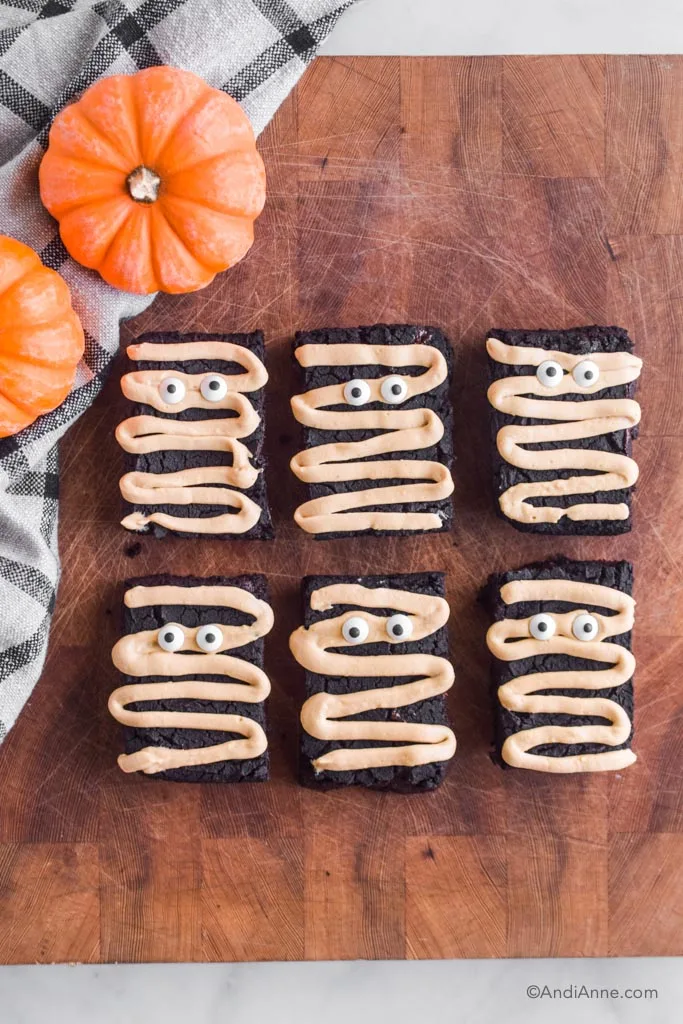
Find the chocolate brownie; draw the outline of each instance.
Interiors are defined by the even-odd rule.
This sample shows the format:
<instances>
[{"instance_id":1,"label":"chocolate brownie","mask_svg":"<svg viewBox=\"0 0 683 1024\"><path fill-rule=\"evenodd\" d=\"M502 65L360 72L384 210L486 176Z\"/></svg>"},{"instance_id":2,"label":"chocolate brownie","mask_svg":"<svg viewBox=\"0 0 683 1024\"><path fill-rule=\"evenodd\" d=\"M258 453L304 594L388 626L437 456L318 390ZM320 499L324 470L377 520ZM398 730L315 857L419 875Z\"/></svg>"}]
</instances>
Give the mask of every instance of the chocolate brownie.
<instances>
[{"instance_id":1,"label":"chocolate brownie","mask_svg":"<svg viewBox=\"0 0 683 1024\"><path fill-rule=\"evenodd\" d=\"M559 535L615 535L631 530L631 496L638 468L631 457L632 441L637 435L640 410L633 400L642 363L633 353L633 344L624 328L589 326L565 330L491 330L488 335L494 487L498 513L520 531ZM571 402L572 411L554 417L552 405ZM603 490L592 490L592 477L602 478ZM533 350L526 361L524 350ZM515 378L526 378L516 387ZM593 413L589 404L598 403Z\"/></svg>"},{"instance_id":2,"label":"chocolate brownie","mask_svg":"<svg viewBox=\"0 0 683 1024\"><path fill-rule=\"evenodd\" d=\"M491 576L481 596L494 622L486 638L492 654L492 696L495 712L494 761L500 765L552 772L599 771L621 769L636 760L632 750L633 694L631 640L634 603L632 598L633 566L627 561L574 561L560 557ZM530 743L529 730L539 730ZM537 689L533 679L540 673L539 684ZM595 727L602 727L603 735L596 734Z\"/></svg>"},{"instance_id":3,"label":"chocolate brownie","mask_svg":"<svg viewBox=\"0 0 683 1024\"><path fill-rule=\"evenodd\" d=\"M302 784L319 790L353 785L407 792L435 789L442 781L455 748L455 738L449 728L444 694L452 686L453 672L448 656L447 617L443 572L362 577L346 576L305 576L302 587L304 625L289 639L293 655L305 669L306 701L302 709L300 773ZM412 633L426 633L422 638L410 639ZM363 707L363 694L369 694L367 707ZM378 726L383 736L371 735ZM390 663L393 655L400 669Z\"/></svg>"},{"instance_id":4,"label":"chocolate brownie","mask_svg":"<svg viewBox=\"0 0 683 1024\"><path fill-rule=\"evenodd\" d=\"M264 366L265 350L263 334L218 334L154 332L143 335L128 349L129 361L121 386L133 403L129 418L116 430L119 443L126 449L126 474L120 483L127 513L122 525L138 532L186 537L213 536L224 538L271 539L273 531L266 489L264 445L265 426L263 385L267 377ZM235 385L234 377L249 371L243 360L255 359L260 387ZM177 501L164 500L170 495L153 491L170 486ZM152 417L144 428L135 428L141 416ZM198 420L205 424L204 430L192 438L188 432L198 430ZM234 501L222 501L222 493L233 496ZM236 479L231 475L238 465L242 467ZM243 364L230 356L236 352ZM244 502L242 515L235 514ZM164 474L177 474L165 481ZM166 348L170 357L160 357ZM196 477L205 469L205 479ZM186 349L179 356L178 345ZM210 428L208 421L220 421Z\"/></svg>"},{"instance_id":5,"label":"chocolate brownie","mask_svg":"<svg viewBox=\"0 0 683 1024\"><path fill-rule=\"evenodd\" d=\"M273 624L264 575L199 578L161 574L126 581L124 599L124 634L111 654L123 677L123 688L133 688L127 692L116 690L110 698L110 711L124 726L125 752L118 760L124 772L141 771L169 781L218 782L264 781L268 778L269 758L265 739L266 719L263 700L270 688L263 673L264 637ZM206 763L192 763L198 750L241 740L243 749L214 752ZM219 716L240 716L247 724L231 732L229 719L221 722ZM179 693L153 700L155 686L165 685ZM187 660L189 652L195 652L193 670L180 674L176 666ZM164 765L165 751L180 752L177 765ZM254 639L247 643L234 629L249 626ZM182 714L196 714L200 720L189 725L180 721ZM201 716L213 716L212 728L202 728ZM200 663L211 658L213 671L203 670ZM244 748L244 738L252 737L253 753ZM234 689L244 692L251 700L235 699ZM135 687L146 687L148 692L136 699ZM212 694L201 694L204 684L211 684ZM188 591L183 604L177 599ZM180 724L172 722L176 714Z\"/></svg>"},{"instance_id":6,"label":"chocolate brownie","mask_svg":"<svg viewBox=\"0 0 683 1024\"><path fill-rule=\"evenodd\" d=\"M452 406L450 392L452 357L451 345L443 333L434 327L378 324L374 326L317 330L296 333L294 356L302 371L302 392L291 401L294 415L303 425L304 450L292 460L292 470L307 485L309 500L294 513L298 525L319 539L372 534L408 534L449 530L452 522ZM395 472L385 464L394 463ZM329 448L340 445L336 453Z\"/></svg>"}]
</instances>

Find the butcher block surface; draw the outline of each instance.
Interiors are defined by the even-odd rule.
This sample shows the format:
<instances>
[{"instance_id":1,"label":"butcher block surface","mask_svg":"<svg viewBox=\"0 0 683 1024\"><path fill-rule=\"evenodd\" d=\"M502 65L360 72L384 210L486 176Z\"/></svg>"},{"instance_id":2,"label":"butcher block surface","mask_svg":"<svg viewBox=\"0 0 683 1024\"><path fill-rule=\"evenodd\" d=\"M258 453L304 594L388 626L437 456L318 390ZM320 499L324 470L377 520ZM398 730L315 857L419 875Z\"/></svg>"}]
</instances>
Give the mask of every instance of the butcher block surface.
<instances>
[{"instance_id":1,"label":"butcher block surface","mask_svg":"<svg viewBox=\"0 0 683 1024\"><path fill-rule=\"evenodd\" d=\"M139 538L120 528L118 483L123 461L112 432L125 413L116 367L101 396L62 443L60 534L63 573L44 676L0 752L0 960L5 963L642 955L683 954L683 421L681 416L683 287L683 57L572 57L319 59L259 141L269 174L269 200L248 259L197 295L162 298L121 332L124 343L146 330L266 331L270 374L268 412L269 484L278 536L274 543ZM455 355L456 529L449 535L316 542L292 525L292 511L303 496L287 467L299 439L287 402L297 386L289 348L295 329L379 322L434 323L450 335ZM405 796L356 790L324 793L301 790L296 781L297 724L304 679L288 654L287 635L300 622L299 584L302 574L438 570L447 570L455 683L449 702L459 746L445 785L435 794ZM122 580L154 572L228 574L267 572L277 621L265 658L274 688L269 706L273 780L263 785L197 786L124 775L115 764L123 739L106 709L107 694L119 684L108 654L119 633ZM487 618L476 597L488 574L557 553L580 558L632 558L636 567L636 765L619 774L565 777L498 769L489 761ZM487 327L567 327L586 322L627 326L645 363L640 394L644 421L634 453L641 467L631 536L602 539L522 536L493 515L483 345Z\"/></svg>"}]
</instances>

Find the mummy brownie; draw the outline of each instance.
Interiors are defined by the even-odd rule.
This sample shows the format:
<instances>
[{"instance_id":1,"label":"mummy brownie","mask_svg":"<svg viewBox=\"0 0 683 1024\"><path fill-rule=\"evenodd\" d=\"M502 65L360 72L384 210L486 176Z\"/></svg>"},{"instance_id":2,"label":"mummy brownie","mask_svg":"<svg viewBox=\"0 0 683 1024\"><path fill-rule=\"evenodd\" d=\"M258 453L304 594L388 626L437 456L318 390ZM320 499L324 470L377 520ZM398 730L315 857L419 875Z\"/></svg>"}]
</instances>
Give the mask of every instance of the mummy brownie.
<instances>
[{"instance_id":1,"label":"mummy brownie","mask_svg":"<svg viewBox=\"0 0 683 1024\"><path fill-rule=\"evenodd\" d=\"M125 681L109 698L109 711L125 728L125 750L117 760L124 773L141 772L174 781L257 782L268 778L268 760L264 705L271 686L263 670L263 639L273 627L273 613L267 601L266 579L258 574L233 578L217 577L202 579L190 577L157 576L128 581L124 598L125 635L113 647L112 659Z\"/></svg>"},{"instance_id":2,"label":"mummy brownie","mask_svg":"<svg viewBox=\"0 0 683 1024\"><path fill-rule=\"evenodd\" d=\"M451 354L449 342L439 330L424 327L379 325L352 329L320 330L296 335L295 358L303 370L303 392L292 399L293 416L303 425L304 449L291 460L293 473L308 486L309 499L296 510L294 518L300 527L317 538L369 534L406 534L447 530L452 521L452 411L449 393Z\"/></svg>"},{"instance_id":3,"label":"mummy brownie","mask_svg":"<svg viewBox=\"0 0 683 1024\"><path fill-rule=\"evenodd\" d=\"M635 604L631 595L633 572L630 562L577 562L557 558L491 577L484 596L494 621L487 634L487 644L494 659L492 673L496 717L495 758L501 765L550 773L596 772L625 769L637 759L631 748L632 735L634 658L630 648Z\"/></svg>"},{"instance_id":4,"label":"mummy brownie","mask_svg":"<svg viewBox=\"0 0 683 1024\"><path fill-rule=\"evenodd\" d=\"M259 332L248 335L153 333L142 336L126 350L134 369L121 378L122 393L135 404L133 415L118 426L115 437L128 454L128 470L120 482L120 490L129 510L121 524L129 530L161 535L238 537L265 539L273 536L264 477L264 412L263 389L266 379L263 335Z\"/></svg>"},{"instance_id":5,"label":"mummy brownie","mask_svg":"<svg viewBox=\"0 0 683 1024\"><path fill-rule=\"evenodd\" d=\"M620 328L591 326L562 331L490 331L487 344L492 382L488 392L492 413L495 488L501 515L522 531L556 534L619 534L631 530L631 492L638 476L638 468L631 455L631 441L637 434L641 408L633 398L642 365L625 330Z\"/></svg>"},{"instance_id":6,"label":"mummy brownie","mask_svg":"<svg viewBox=\"0 0 683 1024\"><path fill-rule=\"evenodd\" d=\"M311 576L303 580L304 624L291 635L290 647L297 662L304 667L307 698L301 712L301 779L304 785L323 788L360 784L368 787L408 791L433 789L440 784L456 746L455 736L448 726L444 695L453 685L454 672L448 657L447 620L450 612L444 596L444 574L432 573L369 577Z\"/></svg>"}]
</instances>

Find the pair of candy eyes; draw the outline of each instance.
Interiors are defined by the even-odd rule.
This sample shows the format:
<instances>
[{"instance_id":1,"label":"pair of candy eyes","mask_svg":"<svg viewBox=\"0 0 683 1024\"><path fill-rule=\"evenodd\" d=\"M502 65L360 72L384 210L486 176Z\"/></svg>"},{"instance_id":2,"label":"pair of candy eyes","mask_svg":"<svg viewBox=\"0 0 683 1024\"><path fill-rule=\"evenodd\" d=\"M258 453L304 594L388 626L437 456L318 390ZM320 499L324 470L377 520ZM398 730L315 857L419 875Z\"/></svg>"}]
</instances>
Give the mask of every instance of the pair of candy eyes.
<instances>
[{"instance_id":1,"label":"pair of candy eyes","mask_svg":"<svg viewBox=\"0 0 683 1024\"><path fill-rule=\"evenodd\" d=\"M181 627L176 624L167 624L158 631L157 642L163 651L174 652L182 648L185 642L185 634ZM204 652L210 653L219 649L223 643L223 632L217 625L206 625L198 628L195 639L197 646Z\"/></svg>"},{"instance_id":2,"label":"pair of candy eyes","mask_svg":"<svg viewBox=\"0 0 683 1024\"><path fill-rule=\"evenodd\" d=\"M351 616L344 623L342 627L342 635L349 644L356 645L366 641L369 635L370 627L366 619L360 616ZM407 615L395 614L386 621L386 631L389 638L398 641L404 641L409 639L413 631L413 623Z\"/></svg>"},{"instance_id":3,"label":"pair of candy eyes","mask_svg":"<svg viewBox=\"0 0 683 1024\"><path fill-rule=\"evenodd\" d=\"M576 616L572 623L572 633L577 640L588 641L595 639L599 630L598 620L590 614L583 613ZM530 618L529 629L531 636L538 640L550 640L555 633L557 626L553 617L545 613L540 613Z\"/></svg>"},{"instance_id":4,"label":"pair of candy eyes","mask_svg":"<svg viewBox=\"0 0 683 1024\"><path fill-rule=\"evenodd\" d=\"M596 384L600 375L599 367L594 361L587 359L577 364L571 372L574 381L579 387L588 388ZM563 367L557 362L553 360L546 360L539 365L536 372L537 379L543 386L552 388L560 386L564 373Z\"/></svg>"},{"instance_id":5,"label":"pair of candy eyes","mask_svg":"<svg viewBox=\"0 0 683 1024\"><path fill-rule=\"evenodd\" d=\"M404 401L408 394L408 387L403 377L393 375L384 379L380 386L380 394L383 401L390 404L398 404ZM354 379L345 384L343 392L345 401L351 406L362 406L371 400L371 390L367 380L363 379Z\"/></svg>"},{"instance_id":6,"label":"pair of candy eyes","mask_svg":"<svg viewBox=\"0 0 683 1024\"><path fill-rule=\"evenodd\" d=\"M200 384L200 393L208 402L217 402L223 399L227 393L228 387L225 379L218 375L213 374L203 377ZM160 382L159 392L164 403L172 405L182 402L186 394L186 386L182 379L174 377L167 377Z\"/></svg>"}]
</instances>

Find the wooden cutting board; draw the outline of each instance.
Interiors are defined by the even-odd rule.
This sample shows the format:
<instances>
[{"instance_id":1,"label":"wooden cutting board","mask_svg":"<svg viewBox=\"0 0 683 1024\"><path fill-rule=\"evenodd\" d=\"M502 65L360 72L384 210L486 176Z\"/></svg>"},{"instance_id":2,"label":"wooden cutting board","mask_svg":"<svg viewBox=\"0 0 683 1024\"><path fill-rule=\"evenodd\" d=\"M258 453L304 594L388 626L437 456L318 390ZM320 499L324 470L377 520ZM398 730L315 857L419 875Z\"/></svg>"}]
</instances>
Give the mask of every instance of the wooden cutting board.
<instances>
[{"instance_id":1,"label":"wooden cutting board","mask_svg":"<svg viewBox=\"0 0 683 1024\"><path fill-rule=\"evenodd\" d=\"M683 954L683 441L681 420L683 285L683 57L588 58L318 59L260 140L271 188L253 251L243 264L194 297L163 297L122 331L124 342L146 329L266 331L268 340L270 486L279 538L272 544L139 539L119 527L118 482L122 461L112 430L125 413L116 370L101 397L62 443L61 553L64 567L45 674L0 753L0 958L3 962L571 956ZM287 468L298 439L287 405L295 383L289 340L296 328L378 322L426 322L444 327L453 342L456 366L456 528L450 536L317 543L294 528L290 518L299 494ZM408 797L359 791L322 794L299 789L295 779L297 719L303 679L287 654L287 636L299 620L298 584L302 573L405 571L447 569L456 680L451 703L459 747L447 782L439 793ZM269 574L277 620L266 654L274 689L269 711L274 778L269 784L238 787L180 785L124 776L115 765L122 738L106 710L107 695L118 683L108 655L118 631L121 580L156 571L203 574L260 571ZM631 558L637 566L637 764L619 776L553 777L497 770L488 759L486 618L475 599L488 573L559 552L579 558ZM636 453L641 469L633 535L609 540L524 537L494 517L490 488L483 338L489 326L564 327L594 322L626 325L646 362L642 383L643 426Z\"/></svg>"}]
</instances>

